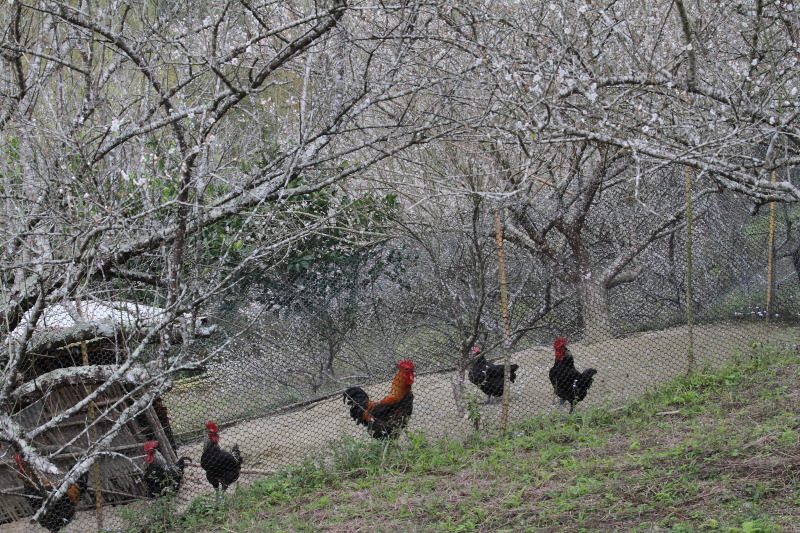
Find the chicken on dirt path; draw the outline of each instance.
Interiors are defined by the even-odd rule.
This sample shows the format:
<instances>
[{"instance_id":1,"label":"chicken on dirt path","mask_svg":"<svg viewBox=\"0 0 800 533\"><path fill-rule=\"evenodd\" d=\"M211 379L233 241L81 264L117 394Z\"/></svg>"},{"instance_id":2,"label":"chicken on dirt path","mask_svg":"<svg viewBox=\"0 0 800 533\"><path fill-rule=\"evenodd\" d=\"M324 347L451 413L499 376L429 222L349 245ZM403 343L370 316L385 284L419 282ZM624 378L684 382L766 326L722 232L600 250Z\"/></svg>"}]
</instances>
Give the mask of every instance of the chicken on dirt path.
<instances>
[{"instance_id":1,"label":"chicken on dirt path","mask_svg":"<svg viewBox=\"0 0 800 533\"><path fill-rule=\"evenodd\" d=\"M598 372L595 368L590 368L581 373L574 367L574 359L567 347L568 340L564 337L557 337L554 342L554 351L555 361L549 372L549 378L554 390L554 394L559 400L559 405L563 406L567 401L570 405L569 413L572 413L576 404L585 398L593 382L594 375Z\"/></svg>"},{"instance_id":2,"label":"chicken on dirt path","mask_svg":"<svg viewBox=\"0 0 800 533\"><path fill-rule=\"evenodd\" d=\"M407 425L413 410L413 395L411 387L415 379L414 363L409 359L404 359L397 363L397 372L392 382L390 394L378 402L370 401L366 392L360 387L350 387L344 392L343 399L346 404L350 405L350 416L359 424L366 426L374 438L379 439L395 438Z\"/></svg>"},{"instance_id":3,"label":"chicken on dirt path","mask_svg":"<svg viewBox=\"0 0 800 533\"><path fill-rule=\"evenodd\" d=\"M504 365L489 363L481 353L481 349L477 346L473 346L471 350L471 354L473 358L473 363L468 375L469 380L480 388L487 396L486 404L491 403L493 397L502 397L504 389ZM510 364L510 383L514 382L516 378L516 372L520 366L516 364Z\"/></svg>"},{"instance_id":4,"label":"chicken on dirt path","mask_svg":"<svg viewBox=\"0 0 800 533\"><path fill-rule=\"evenodd\" d=\"M204 446L200 463L201 468L205 471L207 480L215 490L218 503L223 494L229 486L238 480L241 471L242 459L238 444L234 444L229 451L222 449L219 444L220 439L217 424L211 420L205 424L208 431L208 438Z\"/></svg>"},{"instance_id":5,"label":"chicken on dirt path","mask_svg":"<svg viewBox=\"0 0 800 533\"><path fill-rule=\"evenodd\" d=\"M158 450L159 440L146 441L143 447L145 452L145 461L146 465L143 477L148 490L148 497L158 497L170 494L176 494L180 488L186 464L192 462L190 458L186 457L182 457L174 464L169 464L162 454Z\"/></svg>"}]
</instances>

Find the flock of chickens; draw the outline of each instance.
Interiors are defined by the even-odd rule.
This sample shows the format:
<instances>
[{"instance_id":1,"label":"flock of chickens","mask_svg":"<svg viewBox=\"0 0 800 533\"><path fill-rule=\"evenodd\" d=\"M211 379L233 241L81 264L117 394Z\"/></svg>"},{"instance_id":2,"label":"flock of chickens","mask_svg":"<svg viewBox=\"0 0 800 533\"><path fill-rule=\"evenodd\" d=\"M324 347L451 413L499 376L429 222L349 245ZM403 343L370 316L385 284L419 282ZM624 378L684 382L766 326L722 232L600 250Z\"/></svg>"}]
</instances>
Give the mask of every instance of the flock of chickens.
<instances>
[{"instance_id":1,"label":"flock of chickens","mask_svg":"<svg viewBox=\"0 0 800 533\"><path fill-rule=\"evenodd\" d=\"M230 450L224 450L219 444L218 426L214 421L210 421L205 424L208 434L200 459L200 466L205 472L207 480L215 490L218 502L225 490L239 478L242 462L242 458L238 445L234 444ZM181 457L177 462L170 464L158 449L160 441L152 440L144 443L145 463L143 479L147 488L148 495L152 498L178 493L186 465L193 461L187 457ZM37 522L49 531L55 533L68 525L73 519L82 494L87 491L88 477L85 472L76 482L69 485L63 495L53 500L37 518ZM55 491L52 483L29 466L20 453L15 455L17 473L23 483L22 495L35 510Z\"/></svg>"},{"instance_id":2,"label":"flock of chickens","mask_svg":"<svg viewBox=\"0 0 800 533\"><path fill-rule=\"evenodd\" d=\"M415 379L414 364L410 359L398 361L398 370L393 380L389 395L377 402L371 401L365 391L360 387L350 387L344 392L343 401L350 406L350 415L358 424L366 426L373 437L379 439L396 437L407 425L413 411L413 394L411 387ZM575 405L586 397L597 371L592 367L580 372L575 368L573 356L567 347L568 342L565 337L557 337L553 343L555 360L548 375L560 407L569 402L570 408L569 413L573 412ZM471 348L472 364L468 374L468 379L487 395L487 403L491 403L493 397L502 397L504 388L504 365L499 365L488 362L477 345ZM514 383L519 365L511 363L509 381Z\"/></svg>"},{"instance_id":3,"label":"flock of chickens","mask_svg":"<svg viewBox=\"0 0 800 533\"><path fill-rule=\"evenodd\" d=\"M378 402L372 401L362 387L350 387L344 392L343 399L350 408L350 415L356 423L365 426L373 438L379 439L396 438L407 425L413 411L413 397L412 386L415 380L415 368L410 358L399 361L389 394ZM597 371L591 367L580 373L575 367L574 359L567 347L567 338L559 337L553 342L555 361L549 372L549 378L560 407L569 402L571 414L576 404L585 398ZM207 437L200 459L200 464L219 501L225 490L239 479L243 458L236 443L228 450L221 448L217 424L210 420L206 423ZM193 461L186 456L171 464L159 451L159 441L151 440L144 444L145 459L144 479L149 497L155 498L177 493L180 487L186 465ZM74 483L69 485L65 493L50 503L37 519L38 523L52 532L57 532L71 522L82 493L87 490L87 474L85 473ZM488 362L477 345L471 349L472 365L467 377L487 396L487 403L502 396L504 387L504 366ZM23 495L36 510L53 491L51 483L32 472L21 455L16 454L17 473L23 482ZM519 365L513 363L510 367L510 382L514 383Z\"/></svg>"},{"instance_id":4,"label":"flock of chickens","mask_svg":"<svg viewBox=\"0 0 800 533\"><path fill-rule=\"evenodd\" d=\"M223 449L219 443L220 438L217 423L208 420L206 427L208 434L200 459L200 466L205 471L206 479L214 489L218 502L227 488L238 480L241 472L242 458L238 444L234 444L229 450ZM159 444L157 439L144 444L146 466L144 472L144 478L149 497L158 497L177 493L180 487L186 465L192 462L189 457L181 457L176 463L170 464L157 449Z\"/></svg>"}]
</instances>

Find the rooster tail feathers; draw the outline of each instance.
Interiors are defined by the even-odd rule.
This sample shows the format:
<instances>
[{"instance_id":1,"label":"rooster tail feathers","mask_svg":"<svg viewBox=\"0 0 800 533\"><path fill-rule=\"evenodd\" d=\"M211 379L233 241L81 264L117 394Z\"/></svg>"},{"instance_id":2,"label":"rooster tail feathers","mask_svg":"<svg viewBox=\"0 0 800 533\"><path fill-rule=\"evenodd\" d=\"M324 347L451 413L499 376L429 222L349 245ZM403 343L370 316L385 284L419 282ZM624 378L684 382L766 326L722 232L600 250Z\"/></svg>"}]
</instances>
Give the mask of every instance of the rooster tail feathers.
<instances>
[{"instance_id":1,"label":"rooster tail feathers","mask_svg":"<svg viewBox=\"0 0 800 533\"><path fill-rule=\"evenodd\" d=\"M364 415L369 409L369 398L367 393L360 387L349 387L343 394L344 402L350 406L350 417L359 424L366 424L363 419Z\"/></svg>"},{"instance_id":2,"label":"rooster tail feathers","mask_svg":"<svg viewBox=\"0 0 800 533\"><path fill-rule=\"evenodd\" d=\"M351 387L346 390L343 395L343 402L351 406L351 410L357 407L362 410L366 411L368 407L369 398L367 393L360 387Z\"/></svg>"},{"instance_id":3,"label":"rooster tail feathers","mask_svg":"<svg viewBox=\"0 0 800 533\"><path fill-rule=\"evenodd\" d=\"M597 371L595 368L589 368L578 374L573 387L576 389L574 393L574 401L582 401L586 396L593 383L593 378Z\"/></svg>"},{"instance_id":4,"label":"rooster tail feathers","mask_svg":"<svg viewBox=\"0 0 800 533\"><path fill-rule=\"evenodd\" d=\"M593 382L593 378L597 371L596 369L592 368L588 368L582 373L581 377L584 384L585 389L588 390L591 386Z\"/></svg>"},{"instance_id":5,"label":"rooster tail feathers","mask_svg":"<svg viewBox=\"0 0 800 533\"><path fill-rule=\"evenodd\" d=\"M367 393L360 387L354 386L356 387L351 387L346 390L343 395L343 402L351 406L358 405L366 408L369 400Z\"/></svg>"}]
</instances>

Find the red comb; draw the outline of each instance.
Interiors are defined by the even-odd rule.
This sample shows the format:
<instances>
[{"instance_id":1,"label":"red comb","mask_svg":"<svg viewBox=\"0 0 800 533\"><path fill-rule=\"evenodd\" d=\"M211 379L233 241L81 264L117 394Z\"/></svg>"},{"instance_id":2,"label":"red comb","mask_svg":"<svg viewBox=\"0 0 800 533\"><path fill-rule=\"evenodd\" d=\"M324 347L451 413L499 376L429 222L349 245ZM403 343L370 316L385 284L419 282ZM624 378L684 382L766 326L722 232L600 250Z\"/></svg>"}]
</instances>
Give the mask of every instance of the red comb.
<instances>
[{"instance_id":1,"label":"red comb","mask_svg":"<svg viewBox=\"0 0 800 533\"><path fill-rule=\"evenodd\" d=\"M206 428L207 428L209 432L216 433L218 432L218 428L217 424L213 421L207 421L206 424Z\"/></svg>"},{"instance_id":2,"label":"red comb","mask_svg":"<svg viewBox=\"0 0 800 533\"><path fill-rule=\"evenodd\" d=\"M471 348L471 353L472 355L476 355L480 353L481 352L481 348L478 346L476 345Z\"/></svg>"},{"instance_id":3,"label":"red comb","mask_svg":"<svg viewBox=\"0 0 800 533\"><path fill-rule=\"evenodd\" d=\"M410 359L404 359L397 362L397 369L408 370L414 371L414 364L412 360Z\"/></svg>"},{"instance_id":4,"label":"red comb","mask_svg":"<svg viewBox=\"0 0 800 533\"><path fill-rule=\"evenodd\" d=\"M568 342L567 338L565 337L557 337L554 341L554 342L553 346L555 350L559 350L566 346Z\"/></svg>"},{"instance_id":5,"label":"red comb","mask_svg":"<svg viewBox=\"0 0 800 533\"><path fill-rule=\"evenodd\" d=\"M148 453L153 450L159 446L159 441L155 440L153 440L145 442L143 446L145 453Z\"/></svg>"}]
</instances>

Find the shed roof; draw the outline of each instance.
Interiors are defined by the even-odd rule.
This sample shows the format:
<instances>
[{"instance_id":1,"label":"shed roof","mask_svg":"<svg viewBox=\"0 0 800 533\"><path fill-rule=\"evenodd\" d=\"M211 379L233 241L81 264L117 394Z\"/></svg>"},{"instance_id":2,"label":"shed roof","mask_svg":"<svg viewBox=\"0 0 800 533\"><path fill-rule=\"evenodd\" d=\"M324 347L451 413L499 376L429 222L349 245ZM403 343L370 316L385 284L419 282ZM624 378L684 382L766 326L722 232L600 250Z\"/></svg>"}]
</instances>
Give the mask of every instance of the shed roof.
<instances>
[{"instance_id":1,"label":"shed roof","mask_svg":"<svg viewBox=\"0 0 800 533\"><path fill-rule=\"evenodd\" d=\"M33 334L28 347L29 351L43 352L57 347L61 348L70 343L98 338L112 338L119 333L130 335L139 334L147 328L157 325L168 313L163 308L126 301L80 301L70 300L52 305L44 309L35 324ZM26 331L30 326L33 313L29 310L9 336L9 340L19 342L25 337ZM206 336L212 333L215 327L205 325L205 318L198 317L195 326L197 336ZM186 318L191 318L187 313Z\"/></svg>"}]
</instances>

